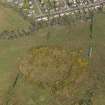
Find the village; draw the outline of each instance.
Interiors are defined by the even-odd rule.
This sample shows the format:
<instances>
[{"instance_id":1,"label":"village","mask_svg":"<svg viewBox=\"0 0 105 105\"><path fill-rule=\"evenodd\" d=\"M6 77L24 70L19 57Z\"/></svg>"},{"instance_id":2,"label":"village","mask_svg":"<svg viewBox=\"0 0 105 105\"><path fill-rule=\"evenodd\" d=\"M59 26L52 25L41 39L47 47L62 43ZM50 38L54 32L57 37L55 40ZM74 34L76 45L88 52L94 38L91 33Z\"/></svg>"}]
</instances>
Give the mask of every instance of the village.
<instances>
[{"instance_id":1,"label":"village","mask_svg":"<svg viewBox=\"0 0 105 105\"><path fill-rule=\"evenodd\" d=\"M65 0L67 1L63 0L47 0L49 1L45 0L8 0L6 1L12 5L16 6L23 11L23 12L26 16L30 18L30 17L36 19L34 20L38 22L43 21L47 21L51 19L56 18L62 17L66 15L70 15L73 14L71 15L80 14L89 14L90 11L96 11L100 9L103 9L104 7L104 5L105 1L103 0L94 0L96 1L88 0Z\"/></svg>"}]
</instances>

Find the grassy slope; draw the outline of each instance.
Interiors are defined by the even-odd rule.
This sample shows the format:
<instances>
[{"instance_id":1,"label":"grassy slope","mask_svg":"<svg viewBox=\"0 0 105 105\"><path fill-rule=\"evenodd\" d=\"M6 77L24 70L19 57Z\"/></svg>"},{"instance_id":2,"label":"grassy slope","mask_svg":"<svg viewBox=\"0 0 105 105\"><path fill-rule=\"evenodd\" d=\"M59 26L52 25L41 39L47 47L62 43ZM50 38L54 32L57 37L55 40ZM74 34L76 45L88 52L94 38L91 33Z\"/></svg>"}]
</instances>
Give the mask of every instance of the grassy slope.
<instances>
[{"instance_id":1,"label":"grassy slope","mask_svg":"<svg viewBox=\"0 0 105 105\"><path fill-rule=\"evenodd\" d=\"M18 13L13 10L12 9L5 6L3 6L0 2L0 32L4 31L5 30L12 30L21 29L28 28L29 24L27 21L23 20L23 18L18 15Z\"/></svg>"},{"instance_id":2,"label":"grassy slope","mask_svg":"<svg viewBox=\"0 0 105 105\"><path fill-rule=\"evenodd\" d=\"M88 24L83 24L76 25L74 29L74 27L61 26L59 27L57 26L50 29L51 34L49 39L47 42L46 37L48 30L49 29L43 29L36 33L32 36L19 39L18 39L14 41L13 40L7 41L0 41L0 86L0 102L2 102L6 95L6 93L8 89L11 85L16 75L17 69L17 62L19 57L24 55L25 51L27 51L30 47L35 46L46 44L58 44L62 45L67 46L73 49L77 48L81 48L85 51L87 49L88 45L88 34L89 36ZM92 66L94 67L91 72L92 76L91 77L92 81L91 82L96 84L97 90L96 96L93 98L94 102L94 105L104 105L105 103L104 99L105 101L104 86L105 86L101 81L101 76L104 70L104 64L100 64L103 62L104 62L104 52L105 41L104 43L105 35L104 37L105 31L104 32L105 22L105 16L101 14L97 15L95 23L95 30L94 28L96 44L98 46L95 46L94 62ZM47 90L38 89L35 85L31 85L23 80L21 80L16 89L16 93L17 97L14 102L16 102L15 105L16 105L17 102L17 105L48 105L48 104L51 99L54 105L55 104L52 100L56 100L51 96L50 97ZM5 27L2 29L9 28L7 27L9 24L12 28L11 22L12 20L7 19L5 20L10 20L1 24ZM19 22L15 20L21 20L20 16L19 19L14 18L13 20L17 22ZM12 14L16 14L16 18L18 16L17 14L13 12ZM24 27L25 22L23 22L22 27ZM100 80L97 80L96 77L98 76ZM86 83L90 85L89 80ZM43 96L45 99L44 103L43 100ZM20 25L16 27L19 27L20 29L21 23ZM98 64L99 68L95 66ZM20 101L20 103L22 102L24 104L19 104ZM99 70L101 66L101 68L103 69ZM83 85L83 89L85 88ZM12 11L11 9L10 12ZM102 49L102 53L101 51ZM101 59L100 57L101 55ZM96 61L97 59L97 63Z\"/></svg>"}]
</instances>

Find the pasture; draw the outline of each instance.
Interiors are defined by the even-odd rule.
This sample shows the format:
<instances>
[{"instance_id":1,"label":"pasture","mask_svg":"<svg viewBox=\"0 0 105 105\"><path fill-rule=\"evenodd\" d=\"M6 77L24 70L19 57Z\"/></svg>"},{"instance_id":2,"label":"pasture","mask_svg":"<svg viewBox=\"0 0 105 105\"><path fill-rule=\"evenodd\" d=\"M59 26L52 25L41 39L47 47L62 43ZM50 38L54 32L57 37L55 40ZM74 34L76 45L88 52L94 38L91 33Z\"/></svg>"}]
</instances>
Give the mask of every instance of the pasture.
<instances>
[{"instance_id":1,"label":"pasture","mask_svg":"<svg viewBox=\"0 0 105 105\"><path fill-rule=\"evenodd\" d=\"M70 26L71 25L56 25L51 27L47 27L40 29L36 32L32 33L32 35L21 37L14 40L6 40L0 39L0 105L7 105L6 103L8 103L8 105L103 105L105 104L105 54L105 14L100 13L95 15L94 25L94 29L93 33L94 37L94 47L91 59L89 59L89 68L88 68L86 73L84 74L81 73L80 78L76 83L71 83L69 87L69 93L67 88L66 88L59 93L59 90L57 95L51 94L48 88L44 88L26 79L21 76L20 77L17 83L15 88L11 89L11 87L14 81L19 70L18 71L19 60L26 55L30 48L34 47L43 46L53 46L51 45L58 46L62 46L73 51L77 51L81 49L82 49L83 53L83 56L87 57L87 52L89 45L89 23L87 22L79 22ZM19 28L23 28L27 29L28 25L30 25L28 22L21 17L14 11L10 9L0 6L0 31L13 29L14 30ZM75 71L72 72L75 73ZM72 74L71 77L72 79Z\"/></svg>"}]
</instances>

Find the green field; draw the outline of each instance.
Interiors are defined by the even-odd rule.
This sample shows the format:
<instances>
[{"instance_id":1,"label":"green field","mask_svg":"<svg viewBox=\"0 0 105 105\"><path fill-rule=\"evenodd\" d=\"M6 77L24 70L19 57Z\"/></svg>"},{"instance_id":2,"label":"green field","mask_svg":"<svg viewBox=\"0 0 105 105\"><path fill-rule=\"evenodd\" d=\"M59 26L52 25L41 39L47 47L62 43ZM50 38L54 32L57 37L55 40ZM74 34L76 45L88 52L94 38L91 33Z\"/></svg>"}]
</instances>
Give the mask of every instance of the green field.
<instances>
[{"instance_id":1,"label":"green field","mask_svg":"<svg viewBox=\"0 0 105 105\"><path fill-rule=\"evenodd\" d=\"M69 49L75 51L79 51L77 50L82 49L84 53L83 53L86 58L87 56L87 50L89 46L89 24L85 22L80 23L76 23L76 24L71 26L67 25L58 26L60 25L53 26L49 28L46 27L36 32L31 35L26 37L22 37L15 40L0 40L0 105L6 105L7 101L9 102L8 105L104 105L105 103L105 28L105 14L100 13L95 16L94 27L94 47L93 54L91 59L89 59L89 66L88 70L86 74L82 74L80 78L80 82L77 81L77 83L71 84L69 95L66 89L63 94L61 91L61 95L52 95L48 89L47 88L43 88L30 81L29 81L21 76L14 89L10 89L16 77L18 70L18 66L20 58L24 56L28 51L30 48L39 46L43 45L52 46L50 45L58 46L62 46ZM14 30L20 28L27 29L29 23L21 17L14 11L11 9L0 6L0 31L13 29ZM91 101L93 103L89 103L90 101L90 97L91 97ZM91 93L93 93L92 98ZM81 102L85 102L85 104L83 103Z\"/></svg>"},{"instance_id":2,"label":"green field","mask_svg":"<svg viewBox=\"0 0 105 105\"><path fill-rule=\"evenodd\" d=\"M21 17L20 18L19 14L12 9L7 7L6 5L1 5L0 3L0 25L1 23L0 28L0 32L7 30L5 31L9 30L8 31L20 29L28 29L29 25L30 26L29 22L28 22Z\"/></svg>"}]
</instances>

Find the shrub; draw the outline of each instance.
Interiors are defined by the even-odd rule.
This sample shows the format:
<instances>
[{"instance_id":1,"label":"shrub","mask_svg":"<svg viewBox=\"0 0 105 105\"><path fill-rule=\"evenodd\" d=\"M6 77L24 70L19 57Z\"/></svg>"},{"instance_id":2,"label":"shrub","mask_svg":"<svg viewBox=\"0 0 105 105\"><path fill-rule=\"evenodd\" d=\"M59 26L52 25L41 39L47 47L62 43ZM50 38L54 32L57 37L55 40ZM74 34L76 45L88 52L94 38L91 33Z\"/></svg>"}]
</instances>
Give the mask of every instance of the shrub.
<instances>
[{"instance_id":1,"label":"shrub","mask_svg":"<svg viewBox=\"0 0 105 105\"><path fill-rule=\"evenodd\" d=\"M86 72L87 67L88 63L86 59L81 56L81 51L79 52L71 52L71 51L67 49L62 47L48 46L41 46L43 47L32 48L30 49L28 54L19 61L19 69L22 74L29 80L46 85L47 84L48 86L57 88L58 87L63 87L69 84L70 81L74 82L85 72Z\"/></svg>"}]
</instances>

